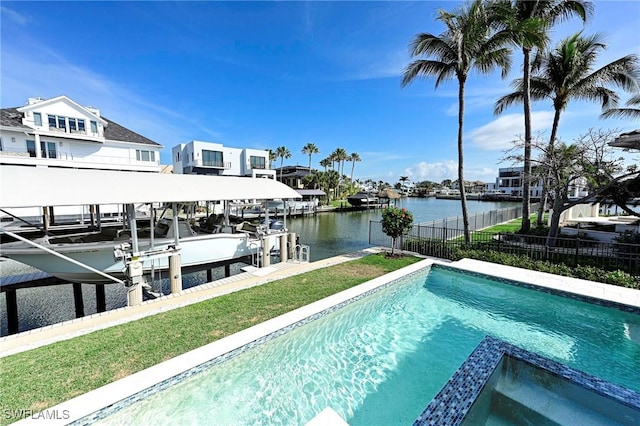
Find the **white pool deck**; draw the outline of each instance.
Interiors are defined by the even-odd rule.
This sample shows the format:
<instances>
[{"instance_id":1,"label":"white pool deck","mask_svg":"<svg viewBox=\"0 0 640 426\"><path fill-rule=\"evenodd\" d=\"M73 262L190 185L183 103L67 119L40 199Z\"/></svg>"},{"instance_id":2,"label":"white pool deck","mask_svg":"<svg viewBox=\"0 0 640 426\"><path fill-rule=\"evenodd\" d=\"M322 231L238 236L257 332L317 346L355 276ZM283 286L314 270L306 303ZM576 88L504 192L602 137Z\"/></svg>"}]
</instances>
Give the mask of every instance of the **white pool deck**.
<instances>
[{"instance_id":1,"label":"white pool deck","mask_svg":"<svg viewBox=\"0 0 640 426\"><path fill-rule=\"evenodd\" d=\"M23 420L17 424L41 424L42 415L48 416L47 425L65 424L82 418L174 376L308 317L410 273L434 264L447 264L467 271L476 272L624 304L640 308L640 291L604 284L467 259L451 263L434 259L426 259L419 262L295 310L176 357L45 410L41 414ZM248 287L310 270L328 266L357 258L380 249L373 249L309 264L300 264L296 267L286 265L263 277L248 276L224 286L213 286L202 290L191 289L171 297L173 303L164 304L162 299L144 304L134 313L129 311L126 319L115 313L107 320L86 322L83 328L80 319L63 324L57 333L41 331L32 333L33 338L11 336L0 341L0 354L4 355L43 345L35 342L43 340L50 343L156 313ZM311 424L333 424L330 419L337 415L328 406L326 412ZM193 293L191 297L180 298L184 293ZM9 345L13 339L19 344ZM131 310L136 308L122 308Z\"/></svg>"}]
</instances>

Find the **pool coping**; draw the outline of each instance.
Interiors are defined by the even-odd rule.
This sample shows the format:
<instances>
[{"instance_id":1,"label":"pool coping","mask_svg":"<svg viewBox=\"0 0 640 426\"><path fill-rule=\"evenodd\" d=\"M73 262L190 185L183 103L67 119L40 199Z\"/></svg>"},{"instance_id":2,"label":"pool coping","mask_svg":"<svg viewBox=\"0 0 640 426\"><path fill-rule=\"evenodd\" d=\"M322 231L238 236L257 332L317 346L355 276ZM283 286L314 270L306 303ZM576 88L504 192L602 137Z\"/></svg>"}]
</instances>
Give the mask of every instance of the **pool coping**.
<instances>
[{"instance_id":1,"label":"pool coping","mask_svg":"<svg viewBox=\"0 0 640 426\"><path fill-rule=\"evenodd\" d=\"M564 277L467 259L451 263L432 258L423 260L320 300L198 348L56 405L40 412L45 414L48 424L57 425L81 421L85 418L108 407L205 363L248 345L260 339L315 315L381 287L395 280L433 265L437 265L514 281L537 287L568 293L578 294L588 299L592 298L608 300L614 303L633 307L640 310L640 290L622 288L620 292L616 286ZM35 413L16 424L22 425L31 424L45 418Z\"/></svg>"}]
</instances>

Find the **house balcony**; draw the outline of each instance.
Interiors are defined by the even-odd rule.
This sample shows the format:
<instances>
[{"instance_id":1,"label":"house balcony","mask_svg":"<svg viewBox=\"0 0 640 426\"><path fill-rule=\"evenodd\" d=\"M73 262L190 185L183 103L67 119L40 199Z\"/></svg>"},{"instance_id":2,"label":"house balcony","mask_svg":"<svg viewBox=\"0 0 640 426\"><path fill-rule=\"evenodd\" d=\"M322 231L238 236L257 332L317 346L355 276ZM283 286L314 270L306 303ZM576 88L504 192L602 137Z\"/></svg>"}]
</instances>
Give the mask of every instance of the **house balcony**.
<instances>
[{"instance_id":1,"label":"house balcony","mask_svg":"<svg viewBox=\"0 0 640 426\"><path fill-rule=\"evenodd\" d=\"M8 150L3 148L0 152L0 164L41 166L83 168L113 170L146 171L159 171L159 161L139 161L135 159L112 156L97 155L85 156L79 156L72 153L47 150L43 155L50 157L37 157L35 152L15 150Z\"/></svg>"},{"instance_id":2,"label":"house balcony","mask_svg":"<svg viewBox=\"0 0 640 426\"><path fill-rule=\"evenodd\" d=\"M205 161L200 159L196 159L193 163L194 167L202 167L209 168L222 169L226 170L231 169L231 162L217 161Z\"/></svg>"}]
</instances>

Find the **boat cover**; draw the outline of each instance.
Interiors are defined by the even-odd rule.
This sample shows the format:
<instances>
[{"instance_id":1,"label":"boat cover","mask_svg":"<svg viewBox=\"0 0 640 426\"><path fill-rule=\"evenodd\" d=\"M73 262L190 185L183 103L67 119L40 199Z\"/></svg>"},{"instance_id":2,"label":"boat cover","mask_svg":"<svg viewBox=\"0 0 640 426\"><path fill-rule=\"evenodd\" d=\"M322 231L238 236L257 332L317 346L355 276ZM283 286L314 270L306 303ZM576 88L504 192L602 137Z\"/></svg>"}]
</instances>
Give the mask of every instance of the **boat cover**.
<instances>
[{"instance_id":1,"label":"boat cover","mask_svg":"<svg viewBox=\"0 0 640 426\"><path fill-rule=\"evenodd\" d=\"M0 169L0 208L38 207L43 206L66 206L150 203L258 199L291 199L302 198L299 193L284 184L268 178L166 174L147 172L138 172L19 166L3 165Z\"/></svg>"}]
</instances>

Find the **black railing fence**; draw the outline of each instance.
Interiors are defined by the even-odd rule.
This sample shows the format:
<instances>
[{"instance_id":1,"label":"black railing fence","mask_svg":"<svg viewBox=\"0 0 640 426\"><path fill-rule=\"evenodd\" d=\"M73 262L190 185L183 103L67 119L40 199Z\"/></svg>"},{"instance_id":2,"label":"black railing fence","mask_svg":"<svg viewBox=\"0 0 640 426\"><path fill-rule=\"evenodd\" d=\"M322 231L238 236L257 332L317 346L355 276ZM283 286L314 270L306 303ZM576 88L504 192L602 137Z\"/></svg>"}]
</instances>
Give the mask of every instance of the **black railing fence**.
<instances>
[{"instance_id":1,"label":"black railing fence","mask_svg":"<svg viewBox=\"0 0 640 426\"><path fill-rule=\"evenodd\" d=\"M414 225L408 235L397 239L395 248L425 255L448 259L454 258L458 249L492 251L526 256L534 260L545 260L555 263L563 263L570 266L593 266L608 270L621 270L634 275L640 275L640 244L609 243L583 238L573 238L559 237L553 247L546 246L546 236L522 235L507 233L497 233L475 230L471 232L471 243L465 243L463 230L456 228ZM392 239L383 232L381 222L370 221L369 232L369 243L376 246L391 247Z\"/></svg>"},{"instance_id":2,"label":"black railing fence","mask_svg":"<svg viewBox=\"0 0 640 426\"><path fill-rule=\"evenodd\" d=\"M496 210L481 212L469 215L469 228L473 231L484 229L488 227L513 220L522 217L522 205ZM423 228L463 229L463 220L462 216L456 216L429 222L425 222L415 225ZM530 212L536 212L539 204L535 203L530 206Z\"/></svg>"}]
</instances>

